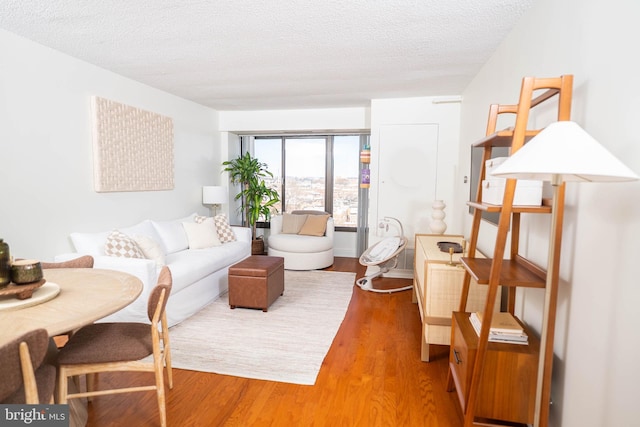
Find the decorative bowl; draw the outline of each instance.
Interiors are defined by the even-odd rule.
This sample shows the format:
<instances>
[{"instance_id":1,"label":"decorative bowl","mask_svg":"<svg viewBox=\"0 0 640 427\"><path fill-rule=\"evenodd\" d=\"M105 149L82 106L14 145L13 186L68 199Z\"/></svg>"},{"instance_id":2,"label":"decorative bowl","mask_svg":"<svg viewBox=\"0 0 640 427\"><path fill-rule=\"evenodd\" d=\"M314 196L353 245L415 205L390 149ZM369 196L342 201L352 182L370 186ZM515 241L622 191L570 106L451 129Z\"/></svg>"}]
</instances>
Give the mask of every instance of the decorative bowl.
<instances>
[{"instance_id":1,"label":"decorative bowl","mask_svg":"<svg viewBox=\"0 0 640 427\"><path fill-rule=\"evenodd\" d=\"M39 281L43 278L43 274L40 261L30 259L25 260L18 260L13 262L11 266L11 276L12 282L19 285L32 283Z\"/></svg>"}]
</instances>

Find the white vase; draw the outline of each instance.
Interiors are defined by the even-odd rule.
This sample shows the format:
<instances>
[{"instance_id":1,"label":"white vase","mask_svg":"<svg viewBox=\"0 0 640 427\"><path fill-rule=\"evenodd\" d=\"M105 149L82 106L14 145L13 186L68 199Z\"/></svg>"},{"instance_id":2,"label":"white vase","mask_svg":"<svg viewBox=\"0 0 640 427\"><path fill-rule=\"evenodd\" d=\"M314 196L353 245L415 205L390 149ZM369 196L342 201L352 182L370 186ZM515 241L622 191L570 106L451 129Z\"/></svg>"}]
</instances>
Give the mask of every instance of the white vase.
<instances>
[{"instance_id":1,"label":"white vase","mask_svg":"<svg viewBox=\"0 0 640 427\"><path fill-rule=\"evenodd\" d=\"M446 215L444 211L446 204L441 200L435 200L432 204L432 214L431 216L432 220L429 226L430 229L433 234L443 234L447 227L446 223L443 220Z\"/></svg>"}]
</instances>

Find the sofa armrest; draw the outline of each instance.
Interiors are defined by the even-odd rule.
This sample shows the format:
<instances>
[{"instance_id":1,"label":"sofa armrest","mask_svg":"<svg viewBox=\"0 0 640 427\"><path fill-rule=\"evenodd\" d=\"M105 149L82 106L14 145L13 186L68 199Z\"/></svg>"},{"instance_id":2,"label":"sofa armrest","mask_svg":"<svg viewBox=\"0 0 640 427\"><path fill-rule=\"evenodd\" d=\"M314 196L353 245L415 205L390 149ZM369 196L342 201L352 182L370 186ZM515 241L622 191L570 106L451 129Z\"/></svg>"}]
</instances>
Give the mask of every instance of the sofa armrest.
<instances>
[{"instance_id":1,"label":"sofa armrest","mask_svg":"<svg viewBox=\"0 0 640 427\"><path fill-rule=\"evenodd\" d=\"M157 283L158 273L160 269L154 260L135 258L130 258L107 256L98 256L94 258L94 268L101 269L115 270L131 274L135 276L141 280L143 284L143 291L142 295L147 295L150 290Z\"/></svg>"},{"instance_id":2,"label":"sofa armrest","mask_svg":"<svg viewBox=\"0 0 640 427\"><path fill-rule=\"evenodd\" d=\"M238 241L251 242L252 238L251 233L251 229L247 227L233 226L231 226L231 227L235 234Z\"/></svg>"},{"instance_id":3,"label":"sofa armrest","mask_svg":"<svg viewBox=\"0 0 640 427\"><path fill-rule=\"evenodd\" d=\"M270 235L272 235L281 234L282 230L283 222L283 216L284 215L280 214L279 215L275 215L271 216L270 221Z\"/></svg>"},{"instance_id":4,"label":"sofa armrest","mask_svg":"<svg viewBox=\"0 0 640 427\"><path fill-rule=\"evenodd\" d=\"M330 216L327 221L326 231L325 232L325 236L329 237L332 241L334 238L335 228L334 219Z\"/></svg>"}]
</instances>

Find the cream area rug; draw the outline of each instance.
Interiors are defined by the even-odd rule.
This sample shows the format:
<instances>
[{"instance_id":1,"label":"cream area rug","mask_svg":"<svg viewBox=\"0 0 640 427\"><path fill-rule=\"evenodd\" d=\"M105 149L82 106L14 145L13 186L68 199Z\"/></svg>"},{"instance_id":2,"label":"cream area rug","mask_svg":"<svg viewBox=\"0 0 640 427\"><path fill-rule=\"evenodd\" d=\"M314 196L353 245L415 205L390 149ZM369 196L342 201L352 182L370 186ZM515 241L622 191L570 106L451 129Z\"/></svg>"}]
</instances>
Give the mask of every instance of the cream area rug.
<instances>
[{"instance_id":1,"label":"cream area rug","mask_svg":"<svg viewBox=\"0 0 640 427\"><path fill-rule=\"evenodd\" d=\"M172 356L172 366L176 368L216 373L249 378L308 385L314 384L323 361L344 318L354 289L355 273L317 271L285 271L285 292L266 311L242 308L230 309L226 294L196 314L170 329Z\"/></svg>"}]
</instances>

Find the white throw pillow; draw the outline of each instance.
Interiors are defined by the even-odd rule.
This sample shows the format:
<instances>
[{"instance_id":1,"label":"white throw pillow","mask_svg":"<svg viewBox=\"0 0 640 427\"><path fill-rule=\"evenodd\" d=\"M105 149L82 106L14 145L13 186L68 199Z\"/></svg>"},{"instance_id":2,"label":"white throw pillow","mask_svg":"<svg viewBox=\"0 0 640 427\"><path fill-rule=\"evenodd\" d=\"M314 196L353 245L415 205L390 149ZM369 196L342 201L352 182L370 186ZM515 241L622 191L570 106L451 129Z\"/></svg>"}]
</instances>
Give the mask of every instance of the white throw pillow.
<instances>
[{"instance_id":1,"label":"white throw pillow","mask_svg":"<svg viewBox=\"0 0 640 427\"><path fill-rule=\"evenodd\" d=\"M141 251L134 240L130 237L118 230L113 230L108 236L105 245L105 254L111 256L129 258L145 258L144 254Z\"/></svg>"},{"instance_id":2,"label":"white throw pillow","mask_svg":"<svg viewBox=\"0 0 640 427\"><path fill-rule=\"evenodd\" d=\"M150 237L143 235L134 235L133 238L136 243L146 258L153 260L158 264L156 265L162 266L166 264L165 256L160 244Z\"/></svg>"},{"instance_id":3,"label":"white throw pillow","mask_svg":"<svg viewBox=\"0 0 640 427\"><path fill-rule=\"evenodd\" d=\"M186 222L182 223L187 236L189 249L199 249L212 247L221 245L215 226L213 218L209 217L200 223L192 222Z\"/></svg>"}]
</instances>

